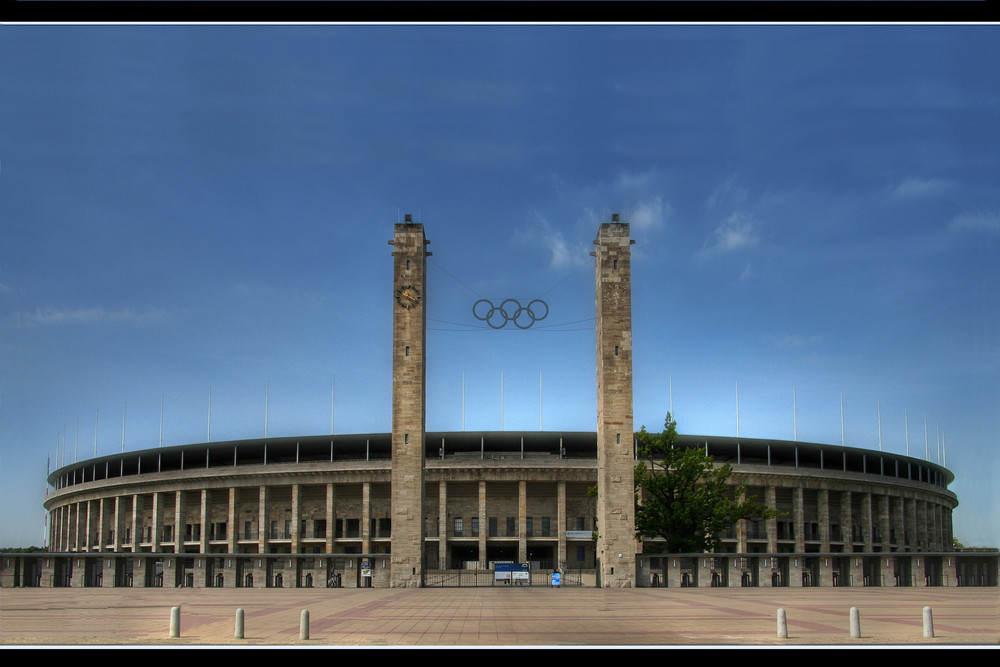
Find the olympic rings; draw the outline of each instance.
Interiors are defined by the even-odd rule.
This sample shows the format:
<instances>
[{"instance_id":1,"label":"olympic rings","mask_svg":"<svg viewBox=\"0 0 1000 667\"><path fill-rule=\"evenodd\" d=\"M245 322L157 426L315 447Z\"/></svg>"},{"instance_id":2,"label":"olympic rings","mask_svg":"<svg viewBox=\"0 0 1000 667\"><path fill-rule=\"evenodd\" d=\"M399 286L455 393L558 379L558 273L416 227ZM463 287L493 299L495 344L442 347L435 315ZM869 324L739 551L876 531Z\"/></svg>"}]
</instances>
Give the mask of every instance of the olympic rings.
<instances>
[{"instance_id":1,"label":"olympic rings","mask_svg":"<svg viewBox=\"0 0 1000 667\"><path fill-rule=\"evenodd\" d=\"M478 320L486 321L489 326L495 329L501 329L509 322L513 322L519 329L526 329L532 326L535 322L546 318L549 313L549 308L546 302L539 299L532 300L523 308L517 299L509 298L504 300L499 307L494 305L489 299L482 298L473 305L473 314ZM539 304L544 307L544 313L540 314L536 311L535 304ZM486 303L488 308L479 306Z\"/></svg>"}]
</instances>

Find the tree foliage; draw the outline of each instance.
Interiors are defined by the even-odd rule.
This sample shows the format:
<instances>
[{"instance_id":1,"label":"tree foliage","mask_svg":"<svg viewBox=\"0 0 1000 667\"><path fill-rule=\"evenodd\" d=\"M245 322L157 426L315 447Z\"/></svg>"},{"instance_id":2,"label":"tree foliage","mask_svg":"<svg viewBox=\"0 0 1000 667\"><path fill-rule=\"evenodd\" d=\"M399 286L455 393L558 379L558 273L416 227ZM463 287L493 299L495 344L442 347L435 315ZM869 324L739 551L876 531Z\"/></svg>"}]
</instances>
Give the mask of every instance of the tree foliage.
<instances>
[{"instance_id":1,"label":"tree foliage","mask_svg":"<svg viewBox=\"0 0 1000 667\"><path fill-rule=\"evenodd\" d=\"M639 462L635 470L636 508L635 517L637 537L662 537L666 542L664 551L670 553L699 553L713 551L721 541L723 532L741 519L765 519L777 516L778 512L754 501L752 496L744 498L746 485L732 486L729 481L733 471L729 464L715 465L713 459L700 448L675 448L677 438L676 423L668 412L663 433L649 434L644 426L637 434Z\"/></svg>"}]
</instances>

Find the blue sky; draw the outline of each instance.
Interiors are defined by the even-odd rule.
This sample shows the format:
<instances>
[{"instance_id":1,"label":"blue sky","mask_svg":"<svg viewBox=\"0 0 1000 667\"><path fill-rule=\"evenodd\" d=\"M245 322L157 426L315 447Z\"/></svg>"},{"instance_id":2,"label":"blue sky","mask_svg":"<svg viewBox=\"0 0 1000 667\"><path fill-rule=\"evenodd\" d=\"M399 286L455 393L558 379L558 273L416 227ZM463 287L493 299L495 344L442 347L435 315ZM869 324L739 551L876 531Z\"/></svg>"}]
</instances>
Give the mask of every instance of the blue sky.
<instances>
[{"instance_id":1,"label":"blue sky","mask_svg":"<svg viewBox=\"0 0 1000 667\"><path fill-rule=\"evenodd\" d=\"M264 436L295 435L390 430L391 239L394 223L410 212L431 240L428 293L428 429L506 430L593 430L596 422L592 241L614 211L632 225L635 422L658 430L671 401L682 433L728 436L739 435L841 444L842 430L848 445L878 449L894 452L910 455L945 462L957 477L956 536L966 544L1000 546L1000 122L1000 37L996 26L304 26L5 26L0 34L0 546L41 544L46 468L122 449L155 446L175 444ZM531 331L491 330L471 315L479 297L545 298L551 314Z\"/></svg>"}]
</instances>

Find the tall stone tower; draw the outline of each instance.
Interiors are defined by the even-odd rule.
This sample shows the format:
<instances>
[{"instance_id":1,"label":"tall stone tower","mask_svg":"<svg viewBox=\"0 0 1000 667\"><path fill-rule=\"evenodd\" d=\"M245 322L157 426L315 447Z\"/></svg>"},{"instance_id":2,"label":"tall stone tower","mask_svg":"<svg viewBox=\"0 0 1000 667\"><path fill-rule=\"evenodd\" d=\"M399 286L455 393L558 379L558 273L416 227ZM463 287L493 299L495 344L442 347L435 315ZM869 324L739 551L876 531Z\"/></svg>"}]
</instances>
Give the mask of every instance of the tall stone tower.
<instances>
[{"instance_id":1,"label":"tall stone tower","mask_svg":"<svg viewBox=\"0 0 1000 667\"><path fill-rule=\"evenodd\" d=\"M600 580L603 587L633 587L635 583L637 542L635 536L634 506L633 403L632 369L631 282L630 262L631 245L629 224L620 222L616 213L610 223L602 223L595 243L596 271L598 454L597 547Z\"/></svg>"},{"instance_id":2,"label":"tall stone tower","mask_svg":"<svg viewBox=\"0 0 1000 667\"><path fill-rule=\"evenodd\" d=\"M403 224L396 224L393 245L393 376L392 399L391 526L391 549L392 555L390 581L391 587L420 587L423 581L423 527L425 412L426 394L426 319L425 300L427 243L422 224L412 222L411 216L407 215Z\"/></svg>"}]
</instances>

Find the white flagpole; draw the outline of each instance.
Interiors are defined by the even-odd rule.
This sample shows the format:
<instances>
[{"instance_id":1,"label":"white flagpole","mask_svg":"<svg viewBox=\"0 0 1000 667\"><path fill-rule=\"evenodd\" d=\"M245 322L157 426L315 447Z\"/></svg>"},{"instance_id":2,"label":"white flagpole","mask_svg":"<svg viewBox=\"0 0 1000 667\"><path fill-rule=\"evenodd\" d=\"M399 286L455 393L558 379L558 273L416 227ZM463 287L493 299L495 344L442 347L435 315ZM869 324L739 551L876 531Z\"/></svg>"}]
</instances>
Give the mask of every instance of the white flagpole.
<instances>
[{"instance_id":1,"label":"white flagpole","mask_svg":"<svg viewBox=\"0 0 1000 667\"><path fill-rule=\"evenodd\" d=\"M123 402L123 415L122 438L122 452L126 451L125 450L125 422L127 402Z\"/></svg>"},{"instance_id":2,"label":"white flagpole","mask_svg":"<svg viewBox=\"0 0 1000 667\"><path fill-rule=\"evenodd\" d=\"M881 427L880 404L880 400L877 400L878 427L879 445L879 451L882 452L882 432Z\"/></svg>"},{"instance_id":3,"label":"white flagpole","mask_svg":"<svg viewBox=\"0 0 1000 667\"><path fill-rule=\"evenodd\" d=\"M793 387L793 440L797 441L797 424L796 401L796 392L794 384Z\"/></svg>"},{"instance_id":4,"label":"white flagpole","mask_svg":"<svg viewBox=\"0 0 1000 667\"><path fill-rule=\"evenodd\" d=\"M671 417L673 417L674 409L673 405L672 388L672 375L668 375L669 385L669 406Z\"/></svg>"},{"instance_id":5,"label":"white flagpole","mask_svg":"<svg viewBox=\"0 0 1000 667\"><path fill-rule=\"evenodd\" d=\"M159 446L162 447L163 435L163 416L164 396L161 392L161 406L160 415L159 438Z\"/></svg>"},{"instance_id":6,"label":"white flagpole","mask_svg":"<svg viewBox=\"0 0 1000 667\"><path fill-rule=\"evenodd\" d=\"M209 393L208 415L207 432L207 437L206 442L211 442L211 426L212 404L212 388L210 384Z\"/></svg>"},{"instance_id":7,"label":"white flagpole","mask_svg":"<svg viewBox=\"0 0 1000 667\"><path fill-rule=\"evenodd\" d=\"M76 419L76 433L75 437L74 458L74 464L77 460L78 456L79 432L79 416Z\"/></svg>"},{"instance_id":8,"label":"white flagpole","mask_svg":"<svg viewBox=\"0 0 1000 667\"><path fill-rule=\"evenodd\" d=\"M738 380L736 380L736 434L739 439L740 434L739 411L739 401Z\"/></svg>"},{"instance_id":9,"label":"white flagpole","mask_svg":"<svg viewBox=\"0 0 1000 667\"><path fill-rule=\"evenodd\" d=\"M924 417L925 445L925 460L929 460L929 449L928 438L927 425L926 414Z\"/></svg>"},{"instance_id":10,"label":"white flagpole","mask_svg":"<svg viewBox=\"0 0 1000 667\"><path fill-rule=\"evenodd\" d=\"M335 404L335 376L333 376L331 383L331 435L335 434L334 433L334 418L335 412L334 408Z\"/></svg>"},{"instance_id":11,"label":"white flagpole","mask_svg":"<svg viewBox=\"0 0 1000 667\"><path fill-rule=\"evenodd\" d=\"M843 394L842 391L840 395L841 407L841 414L842 436L842 446L846 446L845 432L844 425L844 409Z\"/></svg>"},{"instance_id":12,"label":"white flagpole","mask_svg":"<svg viewBox=\"0 0 1000 667\"><path fill-rule=\"evenodd\" d=\"M269 381L266 381L265 388L265 410L264 437L267 438L268 430L268 411L269 389Z\"/></svg>"},{"instance_id":13,"label":"white flagpole","mask_svg":"<svg viewBox=\"0 0 1000 667\"><path fill-rule=\"evenodd\" d=\"M465 431L465 374L463 370L462 375L461 408L462 431Z\"/></svg>"},{"instance_id":14,"label":"white flagpole","mask_svg":"<svg viewBox=\"0 0 1000 667\"><path fill-rule=\"evenodd\" d=\"M94 449L94 458L98 457L97 456L98 432L99 413L99 409L95 411L95 426Z\"/></svg>"},{"instance_id":15,"label":"white flagpole","mask_svg":"<svg viewBox=\"0 0 1000 667\"><path fill-rule=\"evenodd\" d=\"M909 456L909 447L908 424L908 414L906 409L904 409L905 434L906 450L906 455Z\"/></svg>"}]
</instances>

